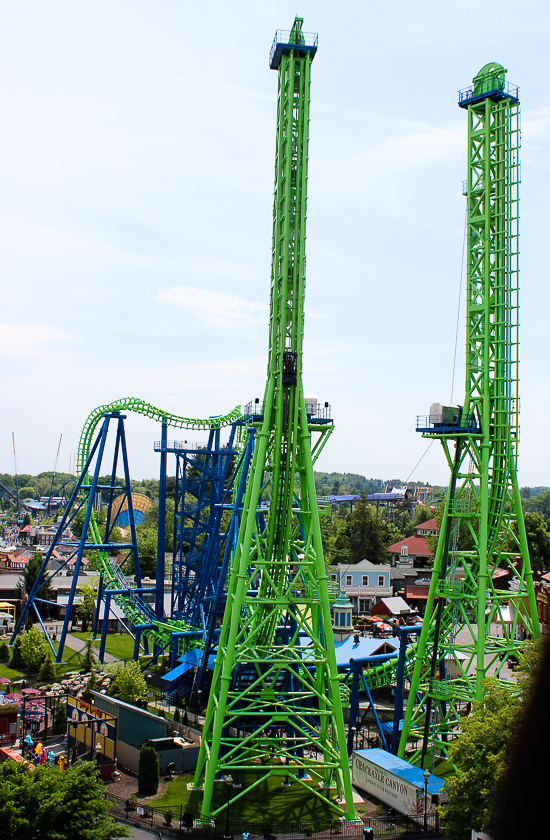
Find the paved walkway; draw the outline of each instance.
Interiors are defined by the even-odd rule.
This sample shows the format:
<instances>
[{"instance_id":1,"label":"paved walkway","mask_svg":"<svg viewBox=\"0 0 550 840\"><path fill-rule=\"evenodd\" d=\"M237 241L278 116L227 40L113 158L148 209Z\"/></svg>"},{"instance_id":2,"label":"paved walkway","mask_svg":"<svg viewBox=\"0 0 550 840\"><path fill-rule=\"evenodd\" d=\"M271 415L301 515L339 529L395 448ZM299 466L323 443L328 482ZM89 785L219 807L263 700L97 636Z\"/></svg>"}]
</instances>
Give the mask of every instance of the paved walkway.
<instances>
[{"instance_id":1,"label":"paved walkway","mask_svg":"<svg viewBox=\"0 0 550 840\"><path fill-rule=\"evenodd\" d=\"M86 642L79 638L68 633L65 640L65 644L70 648L78 653L82 654L85 652ZM105 652L104 657L104 664L120 661L117 657ZM97 648L93 647L96 651L97 654Z\"/></svg>"}]
</instances>

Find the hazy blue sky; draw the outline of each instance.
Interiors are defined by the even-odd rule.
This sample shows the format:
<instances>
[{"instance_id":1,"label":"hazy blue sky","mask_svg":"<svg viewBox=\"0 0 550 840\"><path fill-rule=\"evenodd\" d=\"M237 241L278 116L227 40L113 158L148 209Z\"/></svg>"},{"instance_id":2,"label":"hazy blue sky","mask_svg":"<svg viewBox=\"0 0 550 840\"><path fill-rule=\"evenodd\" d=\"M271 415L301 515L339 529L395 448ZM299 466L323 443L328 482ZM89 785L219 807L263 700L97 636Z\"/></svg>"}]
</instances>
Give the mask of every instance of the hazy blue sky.
<instances>
[{"instance_id":1,"label":"hazy blue sky","mask_svg":"<svg viewBox=\"0 0 550 840\"><path fill-rule=\"evenodd\" d=\"M415 416L450 398L465 208L460 186L466 172L466 117L455 96L489 60L501 62L521 91L523 129L521 211L521 354L522 436L519 467L521 485L550 484L548 365L548 224L550 112L549 5L543 2L345 2L189 2L185 0L27 0L4 4L0 37L1 188L1 354L3 403L0 421L0 472L13 472L11 433L15 430L19 471L33 473L53 468L60 432L63 437L59 468L67 471L84 420L93 407L123 396L139 396L167 410L193 417L220 414L263 393L266 366L277 76L267 65L275 29L290 29L295 13L304 16L304 29L320 33L312 74L304 389L331 403L336 427L318 468L384 478L407 477L428 445L414 432ZM156 476L159 464L151 446L160 431L147 420L130 417L128 423L132 476ZM443 484L448 476L442 453L435 444L411 478ZM455 402L463 401L464 320L460 320Z\"/></svg>"}]
</instances>

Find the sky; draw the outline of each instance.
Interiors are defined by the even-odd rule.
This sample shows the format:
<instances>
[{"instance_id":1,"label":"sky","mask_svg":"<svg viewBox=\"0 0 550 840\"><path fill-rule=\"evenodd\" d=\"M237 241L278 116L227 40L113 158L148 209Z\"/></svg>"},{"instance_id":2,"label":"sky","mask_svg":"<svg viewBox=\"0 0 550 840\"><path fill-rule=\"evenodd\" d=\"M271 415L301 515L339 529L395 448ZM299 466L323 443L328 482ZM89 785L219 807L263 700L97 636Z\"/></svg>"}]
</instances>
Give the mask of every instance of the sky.
<instances>
[{"instance_id":1,"label":"sky","mask_svg":"<svg viewBox=\"0 0 550 840\"><path fill-rule=\"evenodd\" d=\"M319 48L312 67L304 373L304 391L330 402L336 429L317 464L319 470L447 484L448 472L442 451L415 433L416 418L434 402L450 403L464 230L467 116L457 105L457 94L489 60L505 65L509 82L519 85L522 107L521 264L521 443L518 469L520 485L550 485L550 452L546 440L550 398L547 383L547 326L550 296L547 274L550 114L549 6L545 2L393 0L383 3L313 0L271 2L160 0L29 0L4 4L0 37L0 216L0 363L3 397L0 415L0 472L14 473L13 432L20 474L52 470L61 436L58 470L68 471L85 419L95 407L125 396L137 396L167 411L195 418L222 414L263 394L266 373L277 80L267 61L276 29L290 29L296 13L304 17L304 31L319 33ZM126 423L132 478L157 477L160 465L152 446L160 431L150 420L130 415ZM462 301L453 402L463 402L465 325Z\"/></svg>"}]
</instances>

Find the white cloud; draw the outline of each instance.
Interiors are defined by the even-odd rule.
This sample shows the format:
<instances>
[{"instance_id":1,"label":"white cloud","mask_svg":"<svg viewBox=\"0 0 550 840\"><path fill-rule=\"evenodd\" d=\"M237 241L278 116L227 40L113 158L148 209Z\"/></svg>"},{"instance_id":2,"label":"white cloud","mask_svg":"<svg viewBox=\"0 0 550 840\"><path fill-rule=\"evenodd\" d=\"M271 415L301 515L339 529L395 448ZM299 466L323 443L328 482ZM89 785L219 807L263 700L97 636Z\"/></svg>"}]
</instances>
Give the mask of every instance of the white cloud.
<instances>
[{"instance_id":1,"label":"white cloud","mask_svg":"<svg viewBox=\"0 0 550 840\"><path fill-rule=\"evenodd\" d=\"M30 324L0 324L0 356L22 356L31 357L42 354L45 350L49 350L51 345L71 337L69 332L57 328Z\"/></svg>"},{"instance_id":2,"label":"white cloud","mask_svg":"<svg viewBox=\"0 0 550 840\"><path fill-rule=\"evenodd\" d=\"M159 294L159 300L164 303L170 304L188 311L210 326L227 329L236 329L246 324L260 321L264 322L268 307L264 304L238 297L236 295L196 288L191 286L173 286Z\"/></svg>"}]
</instances>

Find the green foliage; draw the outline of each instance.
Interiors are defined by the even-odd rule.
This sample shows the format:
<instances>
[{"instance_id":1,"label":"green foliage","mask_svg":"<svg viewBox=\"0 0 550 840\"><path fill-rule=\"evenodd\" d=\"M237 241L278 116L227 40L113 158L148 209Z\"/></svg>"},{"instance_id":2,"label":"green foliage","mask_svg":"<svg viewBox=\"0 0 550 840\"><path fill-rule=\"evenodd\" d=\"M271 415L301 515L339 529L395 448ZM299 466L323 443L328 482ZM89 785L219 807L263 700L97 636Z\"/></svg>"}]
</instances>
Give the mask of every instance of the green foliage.
<instances>
[{"instance_id":1,"label":"green foliage","mask_svg":"<svg viewBox=\"0 0 550 840\"><path fill-rule=\"evenodd\" d=\"M471 715L465 719L459 739L451 748L449 758L456 766L457 772L446 779L445 785L449 798L449 803L440 809L444 831L454 840L467 840L471 829L487 830L495 803L499 782L507 766L507 760L512 747L517 727L520 699L511 695L508 689L499 686L497 680L492 679L485 682L483 701L475 704Z\"/></svg>"},{"instance_id":2,"label":"green foliage","mask_svg":"<svg viewBox=\"0 0 550 840\"><path fill-rule=\"evenodd\" d=\"M547 572L550 568L550 533L547 528L546 523L538 512L524 513L524 518L528 547L529 555L532 567L542 572ZM505 547L507 551L519 551L519 545L517 539L518 531L516 522L514 521L511 526L512 534L509 534Z\"/></svg>"},{"instance_id":3,"label":"green foliage","mask_svg":"<svg viewBox=\"0 0 550 840\"><path fill-rule=\"evenodd\" d=\"M109 669L116 675L111 685L110 692L112 696L117 697L124 702L135 704L137 700L146 696L148 689L147 684L142 674L138 663L130 659L124 666L120 666L115 669Z\"/></svg>"},{"instance_id":4,"label":"green foliage","mask_svg":"<svg viewBox=\"0 0 550 840\"><path fill-rule=\"evenodd\" d=\"M67 730L67 705L61 702L57 707L55 711L52 727L52 734L57 735L64 734Z\"/></svg>"},{"instance_id":5,"label":"green foliage","mask_svg":"<svg viewBox=\"0 0 550 840\"><path fill-rule=\"evenodd\" d=\"M181 718L179 708L178 710L177 705L174 712L173 719L174 723L179 723Z\"/></svg>"},{"instance_id":6,"label":"green foliage","mask_svg":"<svg viewBox=\"0 0 550 840\"><path fill-rule=\"evenodd\" d=\"M28 498L33 496L33 488L31 487L29 488L23 488L20 492L20 498ZM33 521L31 516L29 513L25 513L23 520L23 527L26 527L27 525L31 525Z\"/></svg>"},{"instance_id":7,"label":"green foliage","mask_svg":"<svg viewBox=\"0 0 550 840\"><path fill-rule=\"evenodd\" d=\"M56 676L55 668L52 655L51 650L48 650L40 668L39 675L39 682L51 684L51 683L55 682Z\"/></svg>"},{"instance_id":8,"label":"green foliage","mask_svg":"<svg viewBox=\"0 0 550 840\"><path fill-rule=\"evenodd\" d=\"M359 502L355 505L349 520L349 563L357 563L364 559L366 559L373 563L387 563L390 559L384 543L381 523L374 508L368 505L363 493Z\"/></svg>"},{"instance_id":9,"label":"green foliage","mask_svg":"<svg viewBox=\"0 0 550 840\"><path fill-rule=\"evenodd\" d=\"M24 764L7 761L0 765L0 800L2 804L2 819L0 823L0 840L33 840L38 837L59 840L66 838L78 838L82 840L110 840L114 838L130 836L126 828L107 815L110 805L104 798L103 784L98 778L96 767L91 761L69 767L64 773L60 773L58 768L45 765L29 772Z\"/></svg>"},{"instance_id":10,"label":"green foliage","mask_svg":"<svg viewBox=\"0 0 550 840\"><path fill-rule=\"evenodd\" d=\"M31 591L39 575L44 558L41 552L35 552L29 559L23 572L24 590L28 595ZM40 589L39 594L39 598L56 602L56 592L49 583ZM49 612L48 605L44 605L37 601L36 603L41 615ZM40 577L41 583L46 579L47 575L45 570ZM22 586L18 583L18 590Z\"/></svg>"},{"instance_id":11,"label":"green foliage","mask_svg":"<svg viewBox=\"0 0 550 840\"><path fill-rule=\"evenodd\" d=\"M23 662L26 668L31 671L37 671L41 665L49 650L48 644L45 639L41 631L34 627L32 627L21 636L21 644L20 651Z\"/></svg>"},{"instance_id":12,"label":"green foliage","mask_svg":"<svg viewBox=\"0 0 550 840\"><path fill-rule=\"evenodd\" d=\"M25 663L22 654L22 636L18 635L15 640L12 651L12 654L10 662L10 667L15 669L19 669L25 667Z\"/></svg>"},{"instance_id":13,"label":"green foliage","mask_svg":"<svg viewBox=\"0 0 550 840\"><path fill-rule=\"evenodd\" d=\"M140 750L138 773L138 789L140 794L144 796L151 796L156 794L159 782L159 762L157 752L153 746L145 745Z\"/></svg>"},{"instance_id":14,"label":"green foliage","mask_svg":"<svg viewBox=\"0 0 550 840\"><path fill-rule=\"evenodd\" d=\"M4 641L0 643L0 662L9 662L10 658L10 651L7 642Z\"/></svg>"}]
</instances>

